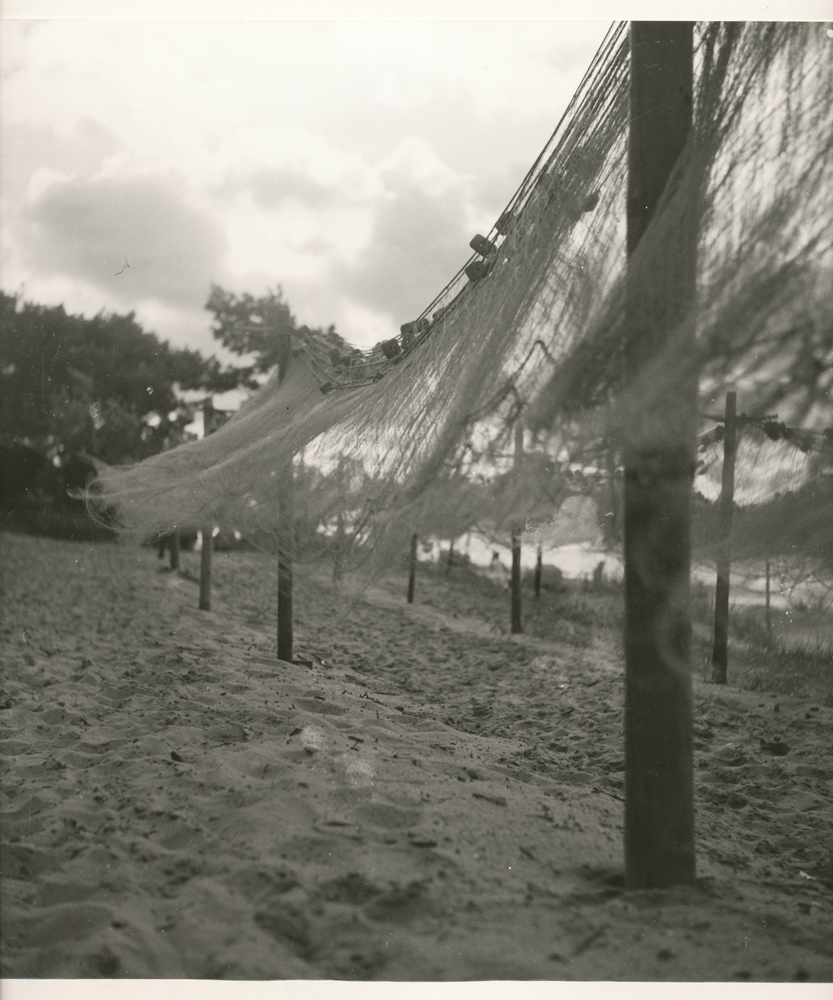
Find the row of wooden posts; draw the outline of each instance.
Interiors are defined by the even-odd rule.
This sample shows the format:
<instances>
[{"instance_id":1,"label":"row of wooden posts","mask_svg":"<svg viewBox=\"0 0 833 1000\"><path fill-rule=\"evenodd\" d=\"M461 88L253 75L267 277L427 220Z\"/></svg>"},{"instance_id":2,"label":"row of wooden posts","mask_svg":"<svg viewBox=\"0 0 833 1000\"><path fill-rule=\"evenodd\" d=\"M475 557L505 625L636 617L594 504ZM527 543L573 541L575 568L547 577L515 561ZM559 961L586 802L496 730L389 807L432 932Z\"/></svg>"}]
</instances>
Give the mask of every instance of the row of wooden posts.
<instances>
[{"instance_id":1,"label":"row of wooden posts","mask_svg":"<svg viewBox=\"0 0 833 1000\"><path fill-rule=\"evenodd\" d=\"M712 657L712 678L715 683L727 684L730 578L732 554L731 538L734 497L735 463L737 448L737 393L731 390L726 396L724 424L722 478L719 504L720 522L715 599L714 638ZM278 659L292 661L292 555L285 533L279 553L278 586ZM512 567L510 579L511 611L511 633L522 634L521 558L522 528L515 524L511 534ZM210 611L213 543L213 526L207 523L202 530L202 538L199 585L199 609ZM411 537L407 599L409 604L414 602L418 544L418 536L415 532ZM210 434L221 425L222 419L209 398L203 405L205 434ZM176 530L168 538L171 570L179 570L180 533ZM292 478L289 474L283 494L282 524L291 523L289 504L292 500ZM523 460L523 427L519 420L515 426L515 467ZM766 628L771 629L770 598L770 563L766 560ZM540 596L542 565L542 550L539 544L534 581L535 598ZM448 554L448 568L450 572L453 555L453 541Z\"/></svg>"},{"instance_id":2,"label":"row of wooden posts","mask_svg":"<svg viewBox=\"0 0 833 1000\"><path fill-rule=\"evenodd\" d=\"M738 423L736 391L729 391L726 396L724 423L722 479L719 503L720 520L715 597L714 634L712 657L712 681L719 684L727 684L730 580L732 557L731 539ZM511 533L512 568L510 580L511 610L511 633L522 634L521 550L522 530L516 523ZM417 562L418 536L414 533L411 540L407 602L413 604L415 593L415 578ZM766 624L767 631L771 630L770 560L766 560L765 594ZM519 420L515 425L515 466L518 467L523 459L523 426ZM542 567L542 547L538 545L534 582L535 598L540 598ZM452 539L448 554L448 573L451 569L455 545Z\"/></svg>"},{"instance_id":3,"label":"row of wooden posts","mask_svg":"<svg viewBox=\"0 0 833 1000\"><path fill-rule=\"evenodd\" d=\"M510 579L511 634L521 634L523 630L522 618L521 565L522 524L514 523L511 530L511 544L512 562ZM418 543L418 536L415 532L412 536L409 557L409 576L407 594L407 600L409 604L414 602ZM524 429L521 420L516 420L514 427L514 461L515 469L519 468L523 460L524 450ZM539 544L537 551L537 559L534 580L534 590L536 598L540 597L542 566L542 548ZM454 544L452 539L448 555L448 573L451 569L454 551Z\"/></svg>"},{"instance_id":4,"label":"row of wooden posts","mask_svg":"<svg viewBox=\"0 0 833 1000\"><path fill-rule=\"evenodd\" d=\"M199 585L199 599L198 606L200 610L211 611L211 581L213 542L213 525L203 526L202 533L201 560ZM164 543L169 549L171 571L179 571L179 558L181 537L178 529L165 536Z\"/></svg>"},{"instance_id":5,"label":"row of wooden posts","mask_svg":"<svg viewBox=\"0 0 833 1000\"><path fill-rule=\"evenodd\" d=\"M211 583L214 525L208 523L202 526L202 535L198 606L200 610L211 611ZM228 416L227 412L214 409L212 400L208 397L203 404L204 435L217 431ZM174 571L179 571L179 562L181 537L179 529L175 529L161 540L161 556L165 546L169 549L170 568Z\"/></svg>"},{"instance_id":6,"label":"row of wooden posts","mask_svg":"<svg viewBox=\"0 0 833 1000\"><path fill-rule=\"evenodd\" d=\"M511 613L511 633L516 634L523 633L522 616L521 575L521 528L515 528L512 532L512 569L510 577ZM409 574L407 592L407 603L414 604L416 570L418 562L418 536L415 532L411 538L409 557ZM542 546L537 547L537 558L534 579L534 596L540 598L542 574ZM454 545L452 540L448 554L447 571L450 575L454 554Z\"/></svg>"},{"instance_id":7,"label":"row of wooden posts","mask_svg":"<svg viewBox=\"0 0 833 1000\"><path fill-rule=\"evenodd\" d=\"M277 658L287 662L293 662L293 552L294 508L292 462L291 456L286 461L280 480L278 544L277 606ZM199 604L199 610L211 611L211 582L214 526L208 522L202 528ZM203 403L204 434L211 434L220 427L227 415L215 410L210 398ZM278 359L279 371L278 376L279 384L283 382L288 373L291 356L291 338L286 334L280 338ZM179 563L179 531L174 531L170 537L170 551L171 569L178 570Z\"/></svg>"},{"instance_id":8,"label":"row of wooden posts","mask_svg":"<svg viewBox=\"0 0 833 1000\"><path fill-rule=\"evenodd\" d=\"M277 587L278 606L277 619L277 658L286 662L293 662L293 538L294 506L292 464L290 458L281 480L279 502L278 570ZM512 567L510 581L511 605L511 632L517 634L522 633L521 562L522 527L516 524L512 530ZM211 611L211 583L213 540L213 525L207 524L202 527L202 537L200 571L199 610ZM224 421L209 398L203 403L204 435L212 434ZM411 541L410 564L407 601L412 604L414 599L418 536L414 534ZM280 353L279 384L283 382L288 372L291 356L291 342L289 336L285 334ZM179 571L180 532L176 530L167 537L170 550L170 565L172 570ZM523 426L519 420L515 426L514 439L516 468L523 459ZM535 577L535 595L540 596L542 552L539 545ZM450 568L454 543L448 559Z\"/></svg>"}]
</instances>

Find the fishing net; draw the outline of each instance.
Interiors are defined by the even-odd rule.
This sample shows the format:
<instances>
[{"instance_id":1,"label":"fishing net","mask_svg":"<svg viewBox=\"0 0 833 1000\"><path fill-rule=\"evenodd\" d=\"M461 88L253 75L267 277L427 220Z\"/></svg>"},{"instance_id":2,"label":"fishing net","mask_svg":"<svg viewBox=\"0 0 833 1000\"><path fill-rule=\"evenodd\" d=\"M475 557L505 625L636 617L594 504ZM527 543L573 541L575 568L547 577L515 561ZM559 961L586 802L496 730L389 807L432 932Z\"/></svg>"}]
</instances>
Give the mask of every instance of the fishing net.
<instances>
[{"instance_id":1,"label":"fishing net","mask_svg":"<svg viewBox=\"0 0 833 1000\"><path fill-rule=\"evenodd\" d=\"M622 433L676 436L674 398L695 380L699 388L700 472L695 482L695 553L710 559L718 535L715 475L721 444L714 429L726 388L735 388L747 419L738 454L738 488L737 549L755 555L789 546L831 556L831 467L828 459L833 348L833 43L820 23L705 23L696 26L692 130L649 227L629 261L626 250L630 55L627 24L612 27L551 138L489 233L472 241L474 255L418 317L405 317L399 336L363 351L339 341L296 337L291 360L218 432L131 467L103 470L97 501L116 510L124 529L145 533L211 521L246 534L268 549L276 545L282 485L293 474L298 536L342 552L349 541L365 565L383 566L403 556L410 536L454 538L474 529L495 540L523 527L529 540L542 545L584 541L616 547L621 533ZM667 328L662 345L625 381L626 304ZM679 282L681 237L697 250L692 296L664 315L663 288ZM778 441L767 435L767 421L786 428ZM827 549L816 542L827 531Z\"/></svg>"},{"instance_id":2,"label":"fishing net","mask_svg":"<svg viewBox=\"0 0 833 1000\"><path fill-rule=\"evenodd\" d=\"M764 561L776 562L782 575L798 578L809 574L827 581L833 590L833 433L795 430L773 420L752 420L742 417L739 423L731 529L731 551L734 562L751 561L759 572ZM717 562L720 544L722 511L719 501L723 455L722 451L723 427L719 427L701 436L699 450L700 464L695 486L692 525L695 556L708 567Z\"/></svg>"}]
</instances>

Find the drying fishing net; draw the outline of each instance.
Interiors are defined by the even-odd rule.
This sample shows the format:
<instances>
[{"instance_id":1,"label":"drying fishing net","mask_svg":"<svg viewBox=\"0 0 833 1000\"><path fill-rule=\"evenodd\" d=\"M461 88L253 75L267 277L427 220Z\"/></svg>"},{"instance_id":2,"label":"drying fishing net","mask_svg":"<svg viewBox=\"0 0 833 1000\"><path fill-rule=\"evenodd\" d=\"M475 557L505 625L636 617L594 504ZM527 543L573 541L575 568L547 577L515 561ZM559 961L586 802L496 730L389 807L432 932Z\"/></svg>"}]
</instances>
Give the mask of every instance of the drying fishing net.
<instances>
[{"instance_id":1,"label":"drying fishing net","mask_svg":"<svg viewBox=\"0 0 833 1000\"><path fill-rule=\"evenodd\" d=\"M678 434L669 402L694 382L699 388L700 473L695 481L695 554L709 560L719 533L714 481L721 443L715 433L726 388L736 388L745 419L738 456L738 505L753 512L737 517L737 549L757 556L790 545L831 559L830 401L833 353L833 43L820 23L708 23L695 26L693 125L651 225L629 261L626 253L630 54L627 24L613 26L553 135L490 232L473 241L474 256L417 317L404 317L400 335L369 350L297 337L288 370L276 374L219 432L131 467L103 470L97 489L125 529L145 533L210 522L235 529L274 549L287 477L294 477L294 511L301 536L341 550L349 543L379 567L401 558L412 535L452 539L472 530L497 540L520 528L537 544L620 544L622 433ZM635 376L625 379L626 301L638 285L640 302L628 306L669 325L667 338ZM657 312L666 282L678 282L680 238L694 249L693 294L669 316ZM812 447L767 437L765 419L812 438Z\"/></svg>"},{"instance_id":2,"label":"drying fishing net","mask_svg":"<svg viewBox=\"0 0 833 1000\"><path fill-rule=\"evenodd\" d=\"M833 432L796 431L775 420L743 418L739 421L734 491L729 537L733 571L739 585L759 585L765 573L778 578L778 592L791 603L794 593L803 594L826 612L833 604ZM719 425L701 436L699 448L699 474L695 480L692 529L695 556L702 568L715 568L720 556L722 519L727 511L719 502L723 462L722 444L724 428Z\"/></svg>"}]
</instances>

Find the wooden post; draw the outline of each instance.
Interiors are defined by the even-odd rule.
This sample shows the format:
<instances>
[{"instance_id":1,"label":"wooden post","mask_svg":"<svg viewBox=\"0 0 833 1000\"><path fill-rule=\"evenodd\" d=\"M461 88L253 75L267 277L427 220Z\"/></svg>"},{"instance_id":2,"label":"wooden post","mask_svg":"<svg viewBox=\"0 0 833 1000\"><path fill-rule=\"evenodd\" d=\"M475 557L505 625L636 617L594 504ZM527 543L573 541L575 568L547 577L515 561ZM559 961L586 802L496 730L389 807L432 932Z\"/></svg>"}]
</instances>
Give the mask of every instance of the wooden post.
<instances>
[{"instance_id":1,"label":"wooden post","mask_svg":"<svg viewBox=\"0 0 833 1000\"><path fill-rule=\"evenodd\" d=\"M179 571L180 540L180 534L179 529L175 529L169 536L170 569L173 571Z\"/></svg>"},{"instance_id":2,"label":"wooden post","mask_svg":"<svg viewBox=\"0 0 833 1000\"><path fill-rule=\"evenodd\" d=\"M207 523L202 526L202 545L201 550L199 596L198 609L211 611L211 576L213 545L213 525ZM207 397L203 404L203 436L206 437L214 431L214 410L212 397Z\"/></svg>"},{"instance_id":3,"label":"wooden post","mask_svg":"<svg viewBox=\"0 0 833 1000\"><path fill-rule=\"evenodd\" d=\"M409 561L409 578L407 594L407 603L411 604L414 602L415 580L417 557L418 534L414 533L411 538Z\"/></svg>"},{"instance_id":4,"label":"wooden post","mask_svg":"<svg viewBox=\"0 0 833 1000\"><path fill-rule=\"evenodd\" d=\"M628 889L658 888L695 882L690 641L690 504L694 465L697 394L696 378L669 372L667 390L649 412L638 410L624 425L625 494L624 498L625 624L625 884ZM693 307L696 287L696 243L688 225L675 227L673 237L664 241L661 256L651 257L650 280L640 279L639 258L631 262L689 133L691 121L693 72L693 32L691 22L632 23L627 214L628 283L624 374L630 384L662 352L670 332L681 325Z\"/></svg>"},{"instance_id":5,"label":"wooden post","mask_svg":"<svg viewBox=\"0 0 833 1000\"><path fill-rule=\"evenodd\" d=\"M446 575L450 576L453 563L454 551L454 539L451 539L450 542L447 562Z\"/></svg>"},{"instance_id":6,"label":"wooden post","mask_svg":"<svg viewBox=\"0 0 833 1000\"><path fill-rule=\"evenodd\" d=\"M335 541L333 545L333 582L336 586L342 581L344 573L344 564L347 552L344 512L347 503L345 479L344 456L341 456L335 471L338 485Z\"/></svg>"},{"instance_id":7,"label":"wooden post","mask_svg":"<svg viewBox=\"0 0 833 1000\"><path fill-rule=\"evenodd\" d=\"M534 579L534 595L536 599L540 598L542 571L542 546L540 543L537 548L537 555Z\"/></svg>"},{"instance_id":8,"label":"wooden post","mask_svg":"<svg viewBox=\"0 0 833 1000\"><path fill-rule=\"evenodd\" d=\"M333 545L333 583L337 585L342 581L344 568L345 542L345 533L343 507L337 511L336 518L336 530L335 541Z\"/></svg>"},{"instance_id":9,"label":"wooden post","mask_svg":"<svg viewBox=\"0 0 833 1000\"><path fill-rule=\"evenodd\" d=\"M293 550L294 504L291 461L283 466L279 498L280 518L278 532L278 575L277 644L277 659L292 663L293 657Z\"/></svg>"},{"instance_id":10,"label":"wooden post","mask_svg":"<svg viewBox=\"0 0 833 1000\"><path fill-rule=\"evenodd\" d=\"M522 528L517 524L513 527L511 536L512 554L511 587L511 633L516 634L523 633L522 614L521 575L521 550ZM523 423L517 419L514 429L514 459L515 471L519 470L523 460Z\"/></svg>"},{"instance_id":11,"label":"wooden post","mask_svg":"<svg viewBox=\"0 0 833 1000\"><path fill-rule=\"evenodd\" d=\"M771 633L771 612L770 589L770 561L766 559L766 581L765 598L766 616L765 620L767 633Z\"/></svg>"},{"instance_id":12,"label":"wooden post","mask_svg":"<svg viewBox=\"0 0 833 1000\"><path fill-rule=\"evenodd\" d=\"M293 463L291 454L279 471L280 480L279 485L278 563L277 578L277 659L292 663L293 656L293 571L294 525ZM291 335L285 334L281 339L279 361L279 384L283 382L289 370L291 355Z\"/></svg>"},{"instance_id":13,"label":"wooden post","mask_svg":"<svg viewBox=\"0 0 833 1000\"><path fill-rule=\"evenodd\" d=\"M616 454L614 442L611 438L607 452L609 485L610 521L605 517L606 531L609 545L617 545L621 539L619 521L619 499L616 484Z\"/></svg>"},{"instance_id":14,"label":"wooden post","mask_svg":"<svg viewBox=\"0 0 833 1000\"><path fill-rule=\"evenodd\" d=\"M520 635L523 631L522 614L521 575L521 541L522 533L521 529L516 527L512 531L511 539L512 553L511 586L511 633Z\"/></svg>"},{"instance_id":15,"label":"wooden post","mask_svg":"<svg viewBox=\"0 0 833 1000\"><path fill-rule=\"evenodd\" d=\"M213 547L213 525L207 524L202 527L202 542L200 568L199 601L198 606L200 610L211 611L211 574Z\"/></svg>"},{"instance_id":16,"label":"wooden post","mask_svg":"<svg viewBox=\"0 0 833 1000\"><path fill-rule=\"evenodd\" d=\"M726 394L724 432L722 478L720 501L720 534L717 564L717 573L715 599L714 640L712 659L712 680L719 684L727 684L729 605L731 560L731 530L734 495L735 461L737 440L736 392L731 391Z\"/></svg>"}]
</instances>

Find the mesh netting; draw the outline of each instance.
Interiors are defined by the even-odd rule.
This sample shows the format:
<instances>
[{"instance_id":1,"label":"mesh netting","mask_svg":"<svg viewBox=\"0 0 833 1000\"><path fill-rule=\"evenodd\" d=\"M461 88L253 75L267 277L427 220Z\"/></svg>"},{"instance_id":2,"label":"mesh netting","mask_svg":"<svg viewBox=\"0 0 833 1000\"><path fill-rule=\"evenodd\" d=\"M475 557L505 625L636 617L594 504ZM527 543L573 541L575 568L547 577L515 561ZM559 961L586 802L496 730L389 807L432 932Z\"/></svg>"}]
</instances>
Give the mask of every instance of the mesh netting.
<instances>
[{"instance_id":1,"label":"mesh netting","mask_svg":"<svg viewBox=\"0 0 833 1000\"><path fill-rule=\"evenodd\" d=\"M833 569L833 435L792 430L769 421L744 422L739 429L732 520L732 552L736 559L810 559ZM721 445L713 433L702 436L700 451L700 474L695 482L693 529L695 551L702 560L712 560L716 554L720 532L720 511L718 502L723 458Z\"/></svg>"},{"instance_id":2,"label":"mesh netting","mask_svg":"<svg viewBox=\"0 0 833 1000\"><path fill-rule=\"evenodd\" d=\"M833 362L833 46L820 23L706 23L696 27L693 128L649 229L628 262L626 247L629 46L627 24L613 26L551 139L470 262L396 338L363 351L298 340L284 380L275 375L219 432L131 467L105 470L99 484L103 501L116 507L125 528L143 533L214 521L273 547L280 516L279 487L295 459L295 517L321 539L353 540L379 564L402 555L406 535L456 537L475 527L495 539L524 524L536 539L585 540L599 533L617 545L621 431L650 425L656 439L658 403L698 379L702 433L707 435L728 386L736 387L748 420L738 455L738 503L753 513L737 517L738 549L758 554L765 538L782 547L784 517L792 519L790 545L813 547L830 521L830 465L825 452ZM665 346L625 385L623 353L627 272L642 278L640 309L650 311L665 282L676 282L674 251L683 230L696 246L696 297L676 310ZM694 543L706 555L718 533L708 483L721 446L717 440L702 447ZM761 420L776 420L796 432L815 433L813 449L767 438ZM668 434L677 432L665 406Z\"/></svg>"}]
</instances>

